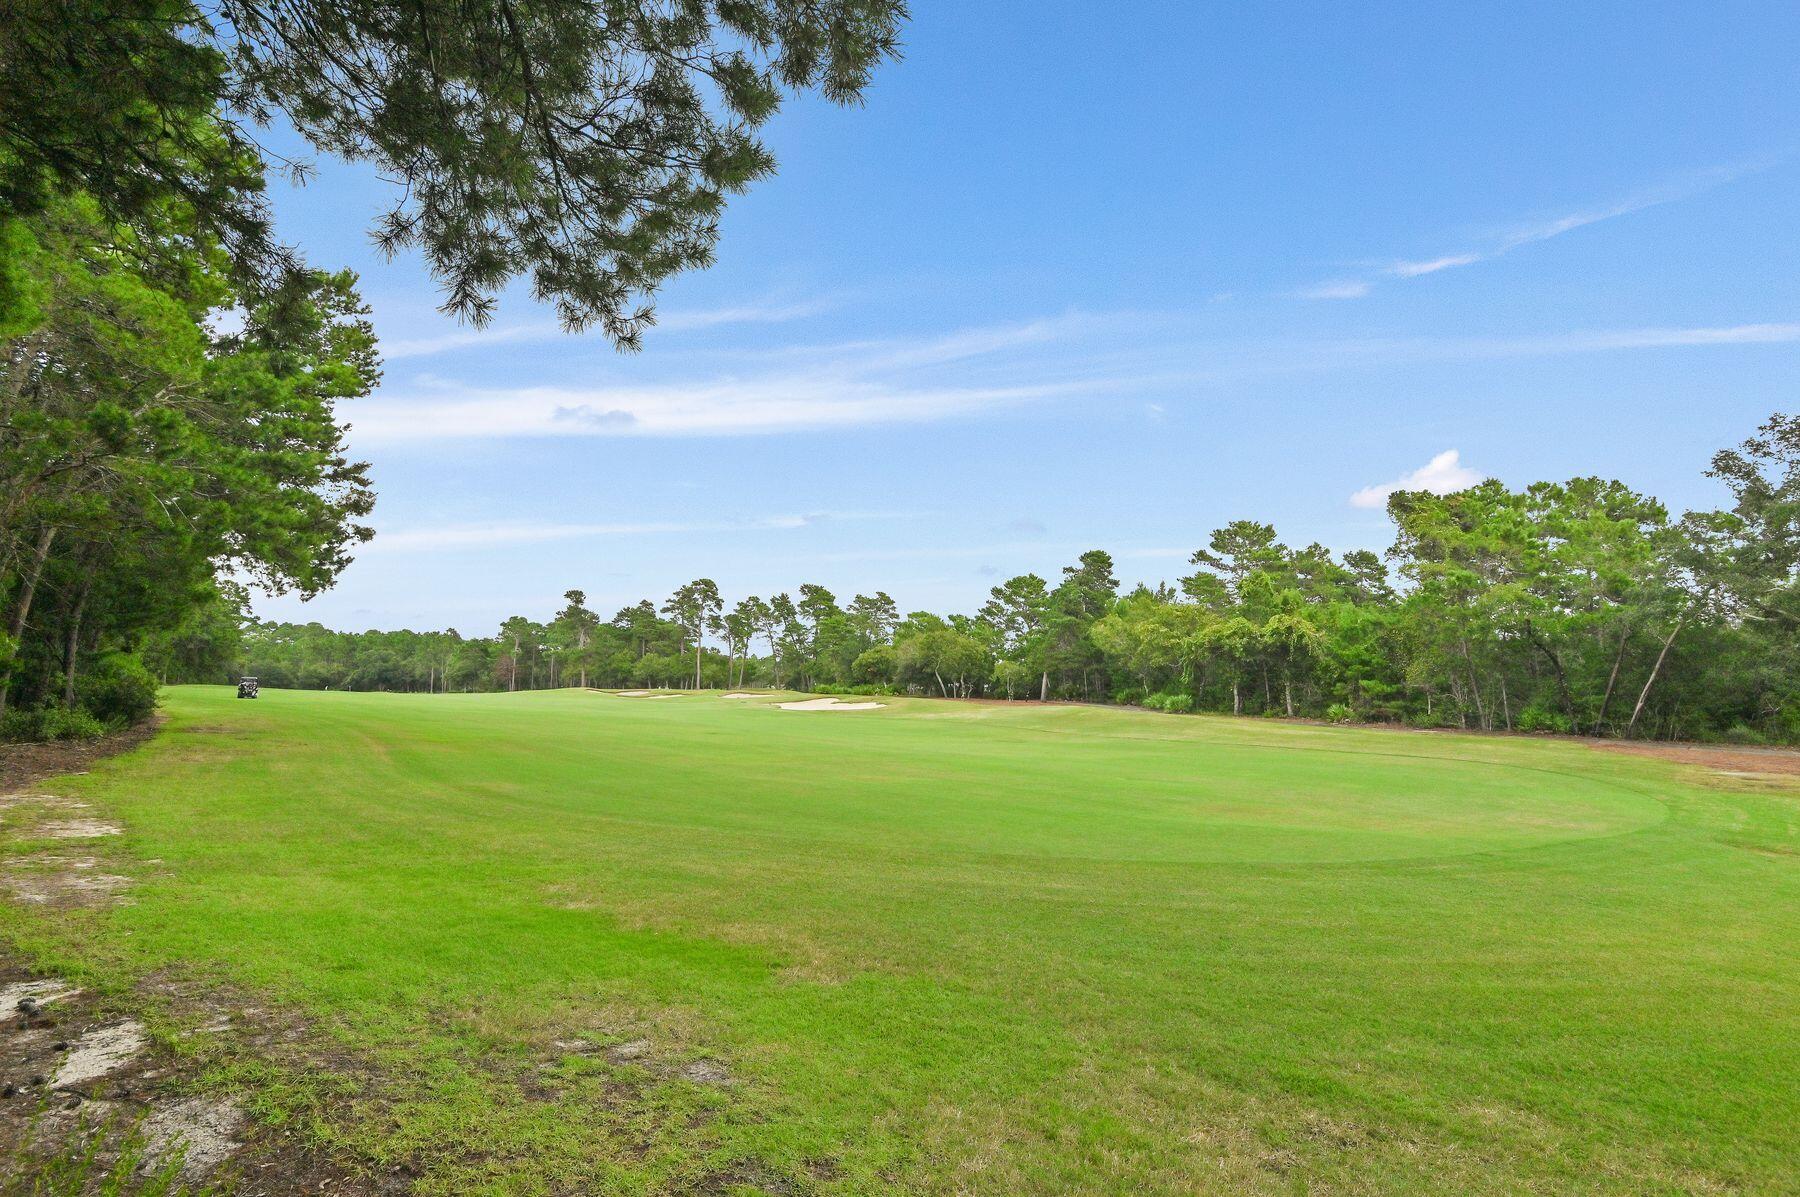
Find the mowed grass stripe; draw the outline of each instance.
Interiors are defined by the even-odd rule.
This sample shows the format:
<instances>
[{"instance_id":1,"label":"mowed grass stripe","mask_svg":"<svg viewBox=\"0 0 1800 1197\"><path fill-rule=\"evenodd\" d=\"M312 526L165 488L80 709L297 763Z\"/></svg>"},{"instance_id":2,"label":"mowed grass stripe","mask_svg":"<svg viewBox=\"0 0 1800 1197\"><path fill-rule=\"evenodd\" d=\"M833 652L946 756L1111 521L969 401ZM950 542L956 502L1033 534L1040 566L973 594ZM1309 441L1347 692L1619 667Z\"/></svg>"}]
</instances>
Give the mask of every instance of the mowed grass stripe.
<instances>
[{"instance_id":1,"label":"mowed grass stripe","mask_svg":"<svg viewBox=\"0 0 1800 1197\"><path fill-rule=\"evenodd\" d=\"M170 731L146 750L68 784L126 823L124 852L163 860L130 905L88 929L46 927L9 913L13 933L126 974L175 965L217 973L324 1018L344 1042L384 1062L382 1111L328 1104L327 1127L361 1149L428 1160L426 1191L671 1191L759 1178L817 1192L1577 1192L1784 1191L1795 1170L1800 986L1794 796L1702 787L1662 764L1561 743L1391 733L1065 707L1037 708L900 700L872 713L787 712L704 694L650 701L576 692L458 697L269 693L252 705L217 689L172 690ZM611 1064L555 1062L555 1101L524 1097L509 1067L539 1075L557 1040L582 1034L726 1061L738 1083L712 1087L658 1074L622 1109ZM304 1108L318 1096L301 1079L257 1077L272 1103Z\"/></svg>"}]
</instances>

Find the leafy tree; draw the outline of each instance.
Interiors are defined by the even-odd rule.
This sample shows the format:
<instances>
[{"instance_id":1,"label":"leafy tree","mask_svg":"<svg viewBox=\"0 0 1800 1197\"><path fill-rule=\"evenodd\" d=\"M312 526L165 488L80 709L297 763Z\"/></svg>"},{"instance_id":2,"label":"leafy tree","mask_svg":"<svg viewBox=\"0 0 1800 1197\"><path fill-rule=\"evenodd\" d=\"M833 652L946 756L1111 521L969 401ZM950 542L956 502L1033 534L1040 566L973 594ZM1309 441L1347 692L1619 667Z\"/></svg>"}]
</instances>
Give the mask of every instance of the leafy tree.
<instances>
[{"instance_id":1,"label":"leafy tree","mask_svg":"<svg viewBox=\"0 0 1800 1197\"><path fill-rule=\"evenodd\" d=\"M773 171L773 157L756 136L788 91L815 89L839 104L858 102L879 63L895 56L905 10L899 0L739 0L691 3L486 0L396 6L379 0L223 0L205 9L186 0L15 0L0 8L0 85L9 105L0 129L0 211L33 212L76 190L94 196L110 219L135 229L171 202L183 202L249 273L294 264L275 247L260 194L263 154L246 127L281 114L319 151L366 163L396 184L396 200L374 229L383 248L417 247L447 289L446 307L479 323L489 317L496 291L523 273L571 327L599 326L620 347L635 347L653 318L646 301L671 274L711 263L724 199Z\"/></svg>"},{"instance_id":2,"label":"leafy tree","mask_svg":"<svg viewBox=\"0 0 1800 1197\"><path fill-rule=\"evenodd\" d=\"M595 613L587 609L585 592L572 588L564 594L566 606L554 617L551 626L551 634L563 651L570 655L570 664L578 670L579 684L584 689L589 685L589 670L592 664L592 647L599 618Z\"/></svg>"},{"instance_id":3,"label":"leafy tree","mask_svg":"<svg viewBox=\"0 0 1800 1197\"><path fill-rule=\"evenodd\" d=\"M718 630L721 601L717 586L711 579L701 578L682 586L663 605L662 611L674 621L694 648L694 688L701 688L703 639L708 630Z\"/></svg>"}]
</instances>

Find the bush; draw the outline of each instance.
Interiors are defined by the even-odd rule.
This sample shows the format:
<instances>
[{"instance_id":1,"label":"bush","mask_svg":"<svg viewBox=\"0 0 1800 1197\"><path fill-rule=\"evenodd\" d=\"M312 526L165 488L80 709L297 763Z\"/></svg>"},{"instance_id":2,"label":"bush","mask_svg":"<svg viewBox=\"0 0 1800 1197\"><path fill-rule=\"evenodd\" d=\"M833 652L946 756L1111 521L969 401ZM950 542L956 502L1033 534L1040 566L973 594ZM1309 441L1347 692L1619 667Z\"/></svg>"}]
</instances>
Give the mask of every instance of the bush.
<instances>
[{"instance_id":1,"label":"bush","mask_svg":"<svg viewBox=\"0 0 1800 1197\"><path fill-rule=\"evenodd\" d=\"M1137 705L1152 706L1152 699L1157 696L1147 694L1141 687L1126 686L1114 690L1110 697L1111 702L1116 705L1127 706Z\"/></svg>"},{"instance_id":2,"label":"bush","mask_svg":"<svg viewBox=\"0 0 1800 1197\"><path fill-rule=\"evenodd\" d=\"M129 726L148 718L156 708L157 682L136 654L110 653L97 660L78 686L79 705L103 723L118 726Z\"/></svg>"},{"instance_id":3,"label":"bush","mask_svg":"<svg viewBox=\"0 0 1800 1197\"><path fill-rule=\"evenodd\" d=\"M1349 723L1357 721L1357 716L1353 709L1342 703L1331 703L1325 711L1325 719L1330 722L1337 723Z\"/></svg>"},{"instance_id":4,"label":"bush","mask_svg":"<svg viewBox=\"0 0 1800 1197\"><path fill-rule=\"evenodd\" d=\"M807 692L821 695L844 696L894 696L899 693L894 686L883 683L858 684L850 685L820 682L814 684Z\"/></svg>"},{"instance_id":5,"label":"bush","mask_svg":"<svg viewBox=\"0 0 1800 1197\"><path fill-rule=\"evenodd\" d=\"M1724 731L1719 738L1726 743L1744 746L1762 746L1768 744L1768 739L1763 733L1742 723L1737 723Z\"/></svg>"},{"instance_id":6,"label":"bush","mask_svg":"<svg viewBox=\"0 0 1800 1197\"><path fill-rule=\"evenodd\" d=\"M1143 701L1143 705L1172 714L1190 713L1194 708L1194 699L1188 694L1168 694L1149 694Z\"/></svg>"},{"instance_id":7,"label":"bush","mask_svg":"<svg viewBox=\"0 0 1800 1197\"><path fill-rule=\"evenodd\" d=\"M0 741L19 742L35 742L43 739L43 712L35 709L22 709L14 707L0 715Z\"/></svg>"},{"instance_id":8,"label":"bush","mask_svg":"<svg viewBox=\"0 0 1800 1197\"><path fill-rule=\"evenodd\" d=\"M106 727L88 711L78 708L50 707L41 712L41 733L44 740L68 741L97 739L105 733Z\"/></svg>"},{"instance_id":9,"label":"bush","mask_svg":"<svg viewBox=\"0 0 1800 1197\"><path fill-rule=\"evenodd\" d=\"M1550 733L1569 734L1573 730L1569 718L1560 712L1535 703L1526 707L1520 714L1516 722L1517 730L1528 733Z\"/></svg>"}]
</instances>

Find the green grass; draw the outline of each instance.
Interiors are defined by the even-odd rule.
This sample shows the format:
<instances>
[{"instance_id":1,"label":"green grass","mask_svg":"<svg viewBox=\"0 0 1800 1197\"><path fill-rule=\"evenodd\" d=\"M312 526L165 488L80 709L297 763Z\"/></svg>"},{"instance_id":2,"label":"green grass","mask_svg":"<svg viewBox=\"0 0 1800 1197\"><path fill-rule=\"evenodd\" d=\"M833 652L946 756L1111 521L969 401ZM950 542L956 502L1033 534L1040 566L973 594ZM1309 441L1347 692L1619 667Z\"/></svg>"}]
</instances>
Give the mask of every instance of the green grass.
<instances>
[{"instance_id":1,"label":"green grass","mask_svg":"<svg viewBox=\"0 0 1800 1197\"><path fill-rule=\"evenodd\" d=\"M87 920L8 912L1 927L36 953L108 983L171 968L229 983L310 1020L312 1048L348 1060L331 1081L292 1054L212 1060L215 1078L252 1089L261 1110L374 1159L410 1162L426 1192L1215 1193L1791 1193L1800 1164L1800 802L1792 792L1732 792L1669 765L1567 743L1355 730L1100 709L906 701L860 714L791 713L705 694L651 701L584 693L443 697L278 692L238 703L225 688L169 691L169 729L146 749L63 784L127 826L115 851L140 877L135 903ZM729 1068L732 1084L695 1083L680 1067L702 1057ZM644 1042L634 1061L555 1044Z\"/></svg>"}]
</instances>

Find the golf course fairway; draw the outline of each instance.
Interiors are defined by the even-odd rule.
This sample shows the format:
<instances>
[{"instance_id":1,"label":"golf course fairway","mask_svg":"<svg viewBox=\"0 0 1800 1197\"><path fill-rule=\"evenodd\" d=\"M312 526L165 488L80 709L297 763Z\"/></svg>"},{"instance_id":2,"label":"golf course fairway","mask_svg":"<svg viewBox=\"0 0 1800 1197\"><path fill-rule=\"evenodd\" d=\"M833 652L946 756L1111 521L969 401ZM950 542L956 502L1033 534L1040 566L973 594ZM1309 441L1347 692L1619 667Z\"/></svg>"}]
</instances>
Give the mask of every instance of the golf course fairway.
<instances>
[{"instance_id":1,"label":"golf course fairway","mask_svg":"<svg viewBox=\"0 0 1800 1197\"><path fill-rule=\"evenodd\" d=\"M128 902L69 910L6 904L0 928L17 953L142 1010L161 1048L189 1061L196 1088L238 1092L255 1119L426 1193L739 1194L1794 1193L1800 1180L1800 789L1561 741L1356 729L1076 706L885 699L880 710L806 711L706 692L656 698L571 690L477 697L267 691L246 703L222 686L169 689L164 730L138 750L41 786L124 828L91 850L131 883ZM178 992L235 1003L236 1024L282 1034L192 1035Z\"/></svg>"}]
</instances>

